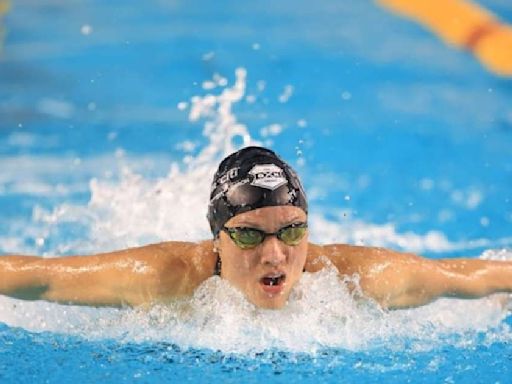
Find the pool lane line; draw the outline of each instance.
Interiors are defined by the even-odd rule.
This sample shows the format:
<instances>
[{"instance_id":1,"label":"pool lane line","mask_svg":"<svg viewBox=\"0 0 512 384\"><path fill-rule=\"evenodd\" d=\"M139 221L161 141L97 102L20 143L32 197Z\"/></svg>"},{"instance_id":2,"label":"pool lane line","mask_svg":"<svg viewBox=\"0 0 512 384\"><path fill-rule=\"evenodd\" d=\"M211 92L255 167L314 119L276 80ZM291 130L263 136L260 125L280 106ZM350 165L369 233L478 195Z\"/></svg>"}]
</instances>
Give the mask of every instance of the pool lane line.
<instances>
[{"instance_id":1,"label":"pool lane line","mask_svg":"<svg viewBox=\"0 0 512 384\"><path fill-rule=\"evenodd\" d=\"M10 1L8 0L0 0L0 16L5 14L9 11L10 7Z\"/></svg>"},{"instance_id":2,"label":"pool lane line","mask_svg":"<svg viewBox=\"0 0 512 384\"><path fill-rule=\"evenodd\" d=\"M10 1L8 0L0 0L0 51L1 53L4 43L4 42L6 31L3 25L2 20L3 22L2 17L6 14L7 14L10 9Z\"/></svg>"},{"instance_id":3,"label":"pool lane line","mask_svg":"<svg viewBox=\"0 0 512 384\"><path fill-rule=\"evenodd\" d=\"M512 26L502 22L494 14L473 2L464 0L375 0L378 4L394 12L417 22L433 32L442 40L449 45L457 47L472 52L489 71L499 76L512 77Z\"/></svg>"}]
</instances>

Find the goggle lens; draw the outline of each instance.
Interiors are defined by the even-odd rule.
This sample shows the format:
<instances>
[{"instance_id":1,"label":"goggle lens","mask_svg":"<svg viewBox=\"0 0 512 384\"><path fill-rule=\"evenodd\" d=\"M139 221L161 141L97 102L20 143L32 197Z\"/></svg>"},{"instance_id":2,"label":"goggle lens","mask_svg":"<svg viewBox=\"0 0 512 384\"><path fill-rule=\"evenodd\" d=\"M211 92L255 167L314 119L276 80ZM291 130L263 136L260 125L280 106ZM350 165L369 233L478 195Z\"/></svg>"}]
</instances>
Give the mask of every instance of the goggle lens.
<instances>
[{"instance_id":1,"label":"goggle lens","mask_svg":"<svg viewBox=\"0 0 512 384\"><path fill-rule=\"evenodd\" d=\"M260 231L248 228L237 228L230 232L230 238L234 241L236 245L243 249L252 248L263 242L264 238L264 234Z\"/></svg>"},{"instance_id":2,"label":"goggle lens","mask_svg":"<svg viewBox=\"0 0 512 384\"><path fill-rule=\"evenodd\" d=\"M258 229L245 227L240 227L230 228L224 227L223 229L230 237L236 245L242 249L248 249L256 247L263 242L266 237L274 235L281 241L287 245L292 246L298 245L306 233L307 229L307 223L296 223L282 228L274 233L267 233Z\"/></svg>"},{"instance_id":3,"label":"goggle lens","mask_svg":"<svg viewBox=\"0 0 512 384\"><path fill-rule=\"evenodd\" d=\"M300 227L289 227L285 228L278 232L277 237L287 245L297 245L301 241L304 236L306 232L307 227Z\"/></svg>"}]
</instances>

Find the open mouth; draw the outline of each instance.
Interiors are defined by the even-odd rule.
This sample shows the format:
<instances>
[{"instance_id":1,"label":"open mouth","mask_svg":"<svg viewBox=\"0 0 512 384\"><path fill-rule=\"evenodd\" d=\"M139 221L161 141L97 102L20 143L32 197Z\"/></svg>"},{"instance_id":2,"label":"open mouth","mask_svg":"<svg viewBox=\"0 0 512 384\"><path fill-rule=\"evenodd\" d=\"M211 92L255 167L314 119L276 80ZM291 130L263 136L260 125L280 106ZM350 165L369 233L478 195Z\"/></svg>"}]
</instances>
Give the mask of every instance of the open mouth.
<instances>
[{"instance_id":1,"label":"open mouth","mask_svg":"<svg viewBox=\"0 0 512 384\"><path fill-rule=\"evenodd\" d=\"M286 274L276 274L272 275L269 275L265 276L260 279L261 284L271 287L280 285L284 282L286 278Z\"/></svg>"}]
</instances>

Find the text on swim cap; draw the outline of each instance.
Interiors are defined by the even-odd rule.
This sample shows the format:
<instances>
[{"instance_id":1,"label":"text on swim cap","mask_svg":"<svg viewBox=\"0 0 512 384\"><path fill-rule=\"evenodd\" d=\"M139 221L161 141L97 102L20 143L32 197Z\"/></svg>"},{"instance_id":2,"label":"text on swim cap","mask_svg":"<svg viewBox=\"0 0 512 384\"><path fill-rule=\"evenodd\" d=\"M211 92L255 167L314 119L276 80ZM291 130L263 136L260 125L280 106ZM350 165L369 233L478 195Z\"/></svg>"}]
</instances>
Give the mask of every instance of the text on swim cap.
<instances>
[{"instance_id":1,"label":"text on swim cap","mask_svg":"<svg viewBox=\"0 0 512 384\"><path fill-rule=\"evenodd\" d=\"M287 180L285 176L284 172L281 168L274 164L262 164L258 165L255 165L248 173L253 176L253 181L252 179L251 185L272 190L276 189L283 185L287 184Z\"/></svg>"},{"instance_id":2,"label":"text on swim cap","mask_svg":"<svg viewBox=\"0 0 512 384\"><path fill-rule=\"evenodd\" d=\"M229 181L234 179L238 177L239 171L239 167L235 167L237 168L232 168L227 171L224 175L219 178L216 182L217 185L221 185L226 183Z\"/></svg>"}]
</instances>

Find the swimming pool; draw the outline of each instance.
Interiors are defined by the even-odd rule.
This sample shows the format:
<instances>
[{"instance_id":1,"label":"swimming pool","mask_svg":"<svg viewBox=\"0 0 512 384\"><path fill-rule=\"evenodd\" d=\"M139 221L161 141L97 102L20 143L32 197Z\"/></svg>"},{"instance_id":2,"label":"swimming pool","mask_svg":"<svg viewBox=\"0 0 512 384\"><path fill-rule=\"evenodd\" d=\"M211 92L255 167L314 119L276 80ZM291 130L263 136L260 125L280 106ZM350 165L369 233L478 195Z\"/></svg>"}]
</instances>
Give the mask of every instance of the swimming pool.
<instances>
[{"instance_id":1,"label":"swimming pool","mask_svg":"<svg viewBox=\"0 0 512 384\"><path fill-rule=\"evenodd\" d=\"M512 82L489 73L469 54L446 47L429 33L367 1L337 4L321 0L313 4L288 1L251 3L191 1L106 2L17 1L2 19L6 31L0 62L0 253L55 255L88 253L171 239L198 240L209 236L205 215L207 191L213 166L226 147L254 141L269 145L299 169L310 199L313 241L390 246L434 257L459 256L511 258ZM208 282L212 295L198 293L192 301L169 308L154 307L149 313L138 310L91 309L0 298L0 382L84 382L243 381L379 382L392 380L422 382L511 382L511 317L494 298L476 301L442 300L420 309L386 313L369 303L355 304L328 270L320 278L306 275L302 284L313 287L308 294L298 295L282 313L255 311L217 278ZM481 3L512 23L512 8L505 1L489 0Z\"/></svg>"}]
</instances>

